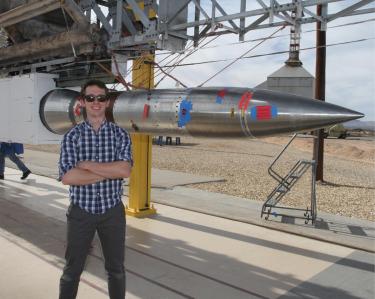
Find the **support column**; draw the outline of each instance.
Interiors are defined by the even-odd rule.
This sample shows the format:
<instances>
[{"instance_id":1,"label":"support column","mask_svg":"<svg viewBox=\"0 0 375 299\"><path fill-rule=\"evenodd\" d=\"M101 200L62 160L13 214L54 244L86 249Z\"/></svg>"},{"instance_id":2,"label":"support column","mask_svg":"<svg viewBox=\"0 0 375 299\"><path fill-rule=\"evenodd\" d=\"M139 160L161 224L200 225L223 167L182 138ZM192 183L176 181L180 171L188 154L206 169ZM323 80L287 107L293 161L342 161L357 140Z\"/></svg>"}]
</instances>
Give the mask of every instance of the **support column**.
<instances>
[{"instance_id":1,"label":"support column","mask_svg":"<svg viewBox=\"0 0 375 299\"><path fill-rule=\"evenodd\" d=\"M151 179L152 145L152 136L144 134L131 134L133 149L133 158L134 164L131 175L129 185L129 203L125 210L127 215L138 217L142 217L147 215L156 214L156 209L150 204L151 192ZM133 61L132 81L132 85L150 89L154 87L154 70L152 62L154 61L154 55L147 55Z\"/></svg>"},{"instance_id":2,"label":"support column","mask_svg":"<svg viewBox=\"0 0 375 299\"><path fill-rule=\"evenodd\" d=\"M326 60L326 29L321 22L317 22L317 35L316 66L316 75L315 94L315 98L319 100L325 101L325 82ZM314 141L313 158L316 162L316 181L324 182L323 174L324 150L324 129L319 129L321 130L317 130L315 134L317 137ZM327 5L317 5L317 15L320 16L326 17L327 9Z\"/></svg>"}]
</instances>

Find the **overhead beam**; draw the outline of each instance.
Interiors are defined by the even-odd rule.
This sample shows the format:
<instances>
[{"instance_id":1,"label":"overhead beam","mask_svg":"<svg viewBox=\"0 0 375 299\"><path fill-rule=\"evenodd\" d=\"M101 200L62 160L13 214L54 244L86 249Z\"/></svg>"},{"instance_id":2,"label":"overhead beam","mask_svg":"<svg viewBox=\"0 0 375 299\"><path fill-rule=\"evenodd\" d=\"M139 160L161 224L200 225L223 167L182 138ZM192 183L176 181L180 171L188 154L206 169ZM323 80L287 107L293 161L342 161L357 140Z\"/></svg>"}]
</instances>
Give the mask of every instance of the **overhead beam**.
<instances>
[{"instance_id":1,"label":"overhead beam","mask_svg":"<svg viewBox=\"0 0 375 299\"><path fill-rule=\"evenodd\" d=\"M137 2L134 1L136 0L125 0L130 6L135 14L138 16L141 22L145 28L149 28L150 26L150 22L148 17L144 12L139 6Z\"/></svg>"},{"instance_id":2,"label":"overhead beam","mask_svg":"<svg viewBox=\"0 0 375 299\"><path fill-rule=\"evenodd\" d=\"M103 13L99 6L95 3L93 7L93 9L97 17L104 27L108 33L111 33L112 31L112 27L108 21L106 17Z\"/></svg>"},{"instance_id":3,"label":"overhead beam","mask_svg":"<svg viewBox=\"0 0 375 299\"><path fill-rule=\"evenodd\" d=\"M244 41L245 31L245 18L240 18L240 24L239 39L240 41ZM241 0L240 7L240 11L242 14L245 10L246 12L246 0Z\"/></svg>"},{"instance_id":4,"label":"overhead beam","mask_svg":"<svg viewBox=\"0 0 375 299\"><path fill-rule=\"evenodd\" d=\"M219 4L216 0L211 0L213 4L213 6L215 6L223 16L229 15L225 12L225 11ZM233 29L237 30L237 33L239 29L237 25L231 20L227 21L232 25ZM241 8L241 11L246 11L245 10L245 8L242 10ZM246 1L242 1L245 2L245 6L246 5ZM244 3L241 3L241 7L243 4Z\"/></svg>"},{"instance_id":5,"label":"overhead beam","mask_svg":"<svg viewBox=\"0 0 375 299\"><path fill-rule=\"evenodd\" d=\"M123 8L122 15L122 22L123 24L132 35L136 35L137 31L130 18L126 11Z\"/></svg>"},{"instance_id":6,"label":"overhead beam","mask_svg":"<svg viewBox=\"0 0 375 299\"><path fill-rule=\"evenodd\" d=\"M374 1L372 0L363 0L350 6L328 17L328 20L331 21L338 18L343 16L349 13L354 11L359 8L364 6Z\"/></svg>"},{"instance_id":7,"label":"overhead beam","mask_svg":"<svg viewBox=\"0 0 375 299\"><path fill-rule=\"evenodd\" d=\"M185 8L191 1L192 0L186 0L186 2L176 11L174 15L167 20L166 24L170 24ZM196 7L196 11L197 10L199 11L198 7ZM195 21L198 22L199 22L199 20ZM198 23L197 25L199 25Z\"/></svg>"},{"instance_id":8,"label":"overhead beam","mask_svg":"<svg viewBox=\"0 0 375 299\"><path fill-rule=\"evenodd\" d=\"M207 18L205 19L207 19L211 18L209 16L201 6L200 3L200 1L194 0L192 0L194 3L196 7L197 8L198 8L201 13Z\"/></svg>"},{"instance_id":9,"label":"overhead beam","mask_svg":"<svg viewBox=\"0 0 375 299\"><path fill-rule=\"evenodd\" d=\"M70 48L72 44L81 46L87 44L93 43L93 42L86 32L79 31L75 30L77 31L64 32L51 36L45 37L22 43L16 44L12 46L0 49L0 62L5 61L12 60L24 57L32 57L42 53L59 50L63 48L69 47Z\"/></svg>"},{"instance_id":10,"label":"overhead beam","mask_svg":"<svg viewBox=\"0 0 375 299\"><path fill-rule=\"evenodd\" d=\"M36 1L26 4L17 7L0 14L0 27L7 27L21 22L35 17L60 8L61 4L59 0L39 0L41 1Z\"/></svg>"},{"instance_id":11,"label":"overhead beam","mask_svg":"<svg viewBox=\"0 0 375 299\"><path fill-rule=\"evenodd\" d=\"M302 5L302 7L314 6L318 4L326 4L334 2L339 2L344 0L308 0L295 3L282 4L278 6L274 6L272 10L269 6L269 8L262 8L228 15L217 17L215 17L215 22L226 22L226 21L257 16L264 15L269 13L270 21L273 14L278 14L296 9L298 5ZM180 30L192 27L206 25L211 24L212 20L210 19L205 19L197 21L181 24L171 25L167 31ZM347 16L369 13L373 9L354 10L354 12L352 7L350 10L345 9L345 13L340 14L340 17ZM316 22L316 18L304 18L299 21L302 23L307 23ZM363 6L365 2L367 3L374 2L374 0L362 0L360 6ZM275 27L275 25L279 25L280 22L272 22L267 27ZM291 20L287 20L287 22L282 22L281 24L284 25ZM327 17L330 21L330 17L336 15L334 14ZM277 16L283 18L282 16ZM262 26L266 28L267 26Z\"/></svg>"},{"instance_id":12,"label":"overhead beam","mask_svg":"<svg viewBox=\"0 0 375 299\"><path fill-rule=\"evenodd\" d=\"M252 30L262 23L264 21L269 17L269 14L268 13L264 15L259 18L249 25L244 29L244 33L248 33L247 32Z\"/></svg>"},{"instance_id":13,"label":"overhead beam","mask_svg":"<svg viewBox=\"0 0 375 299\"><path fill-rule=\"evenodd\" d=\"M90 25L89 21L80 7L72 0L63 0L62 2L61 0L62 6L66 11L67 11L70 16L78 26L79 27L84 28Z\"/></svg>"}]
</instances>

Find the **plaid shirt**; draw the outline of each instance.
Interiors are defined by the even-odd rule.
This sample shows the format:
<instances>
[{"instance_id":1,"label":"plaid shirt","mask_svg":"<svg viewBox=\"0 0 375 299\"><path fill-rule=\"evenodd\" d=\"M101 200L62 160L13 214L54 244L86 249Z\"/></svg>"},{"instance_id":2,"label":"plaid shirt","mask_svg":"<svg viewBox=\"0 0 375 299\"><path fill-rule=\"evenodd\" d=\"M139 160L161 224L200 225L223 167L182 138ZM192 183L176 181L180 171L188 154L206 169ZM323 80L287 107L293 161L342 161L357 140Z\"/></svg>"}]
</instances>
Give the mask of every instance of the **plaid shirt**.
<instances>
[{"instance_id":1,"label":"plaid shirt","mask_svg":"<svg viewBox=\"0 0 375 299\"><path fill-rule=\"evenodd\" d=\"M59 178L61 180L65 173L75 167L81 161L109 162L120 161L129 161L132 165L131 140L127 132L113 123L104 120L97 134L89 123L86 121L79 124L66 133L61 144L61 153L59 163ZM69 189L70 201L91 214L103 214L109 209L117 205L121 200L123 189L122 187L123 179L107 179L97 183L80 186L71 185Z\"/></svg>"}]
</instances>

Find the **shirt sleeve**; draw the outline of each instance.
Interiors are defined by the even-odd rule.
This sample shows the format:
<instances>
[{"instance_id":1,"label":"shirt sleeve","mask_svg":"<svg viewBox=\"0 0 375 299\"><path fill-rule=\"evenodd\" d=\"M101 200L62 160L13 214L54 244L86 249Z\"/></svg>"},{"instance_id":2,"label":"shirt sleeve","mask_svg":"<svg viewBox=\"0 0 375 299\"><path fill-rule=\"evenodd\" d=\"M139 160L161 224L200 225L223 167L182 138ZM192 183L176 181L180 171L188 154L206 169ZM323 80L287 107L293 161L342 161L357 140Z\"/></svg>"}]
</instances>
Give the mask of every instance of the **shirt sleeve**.
<instances>
[{"instance_id":1,"label":"shirt sleeve","mask_svg":"<svg viewBox=\"0 0 375 299\"><path fill-rule=\"evenodd\" d=\"M131 139L129 134L124 130L121 130L120 138L119 147L118 161L125 161L130 162L130 163L133 167L132 148Z\"/></svg>"},{"instance_id":2,"label":"shirt sleeve","mask_svg":"<svg viewBox=\"0 0 375 299\"><path fill-rule=\"evenodd\" d=\"M59 163L59 176L58 180L61 181L63 176L70 170L74 168L76 166L77 162L77 148L73 132L69 131L64 137L61 144L61 149Z\"/></svg>"}]
</instances>

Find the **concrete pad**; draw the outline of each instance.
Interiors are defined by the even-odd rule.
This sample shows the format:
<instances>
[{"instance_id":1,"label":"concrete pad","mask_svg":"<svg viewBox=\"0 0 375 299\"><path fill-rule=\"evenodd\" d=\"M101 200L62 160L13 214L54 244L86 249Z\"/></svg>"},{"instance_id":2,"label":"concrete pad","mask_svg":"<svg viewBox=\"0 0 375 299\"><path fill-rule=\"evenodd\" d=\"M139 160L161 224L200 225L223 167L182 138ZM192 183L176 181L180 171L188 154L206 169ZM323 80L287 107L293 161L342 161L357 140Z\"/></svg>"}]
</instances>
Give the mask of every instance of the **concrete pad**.
<instances>
[{"instance_id":1,"label":"concrete pad","mask_svg":"<svg viewBox=\"0 0 375 299\"><path fill-rule=\"evenodd\" d=\"M260 214L262 202L216 193L183 187L183 185L201 183L212 181L220 181L220 178L213 178L171 171L152 169L152 200L161 203L173 206L211 214L218 216L272 228L305 236L348 246L358 249L375 252L375 224L373 222L352 218L333 215L319 211L315 225L305 224L304 220L292 217L270 217L269 221L260 218ZM58 154L27 150L25 153L25 161L34 173L48 176L53 178L57 178L57 172ZM21 175L21 171L13 174L15 178ZM9 160L6 164L15 167Z\"/></svg>"},{"instance_id":2,"label":"concrete pad","mask_svg":"<svg viewBox=\"0 0 375 299\"><path fill-rule=\"evenodd\" d=\"M152 201L164 204L210 214L235 220L242 221L287 232L336 243L358 249L375 252L375 222L333 215L319 211L317 220L314 225L304 223L304 220L292 217L273 217L272 215L268 221L260 218L260 214L262 202L247 199L228 195L182 187L187 184L203 183L210 181L220 181L220 178L213 178L171 171L152 169ZM27 150L25 153L25 161L35 174L40 174L55 178L57 177L57 172L58 154ZM19 178L22 172L17 171L13 174L14 178ZM7 165L14 167L14 164L7 160Z\"/></svg>"},{"instance_id":3,"label":"concrete pad","mask_svg":"<svg viewBox=\"0 0 375 299\"><path fill-rule=\"evenodd\" d=\"M166 170L161 170L153 168L151 178L152 178L151 185L154 188L159 188L172 189L173 187L180 186L203 183L214 182L218 182L225 181L224 179L220 178L204 176L186 173ZM129 180L125 180L125 185L128 185Z\"/></svg>"},{"instance_id":4,"label":"concrete pad","mask_svg":"<svg viewBox=\"0 0 375 299\"><path fill-rule=\"evenodd\" d=\"M152 189L152 201L158 203L189 210L253 224L295 234L350 247L371 252L375 252L375 222L328 214L329 213L319 212L317 220L313 226L311 223L305 224L303 219L292 218L293 223L282 223L284 218L280 217L272 217L268 220L260 218L262 202L247 199L234 196L195 189L183 187L176 187L171 190Z\"/></svg>"},{"instance_id":5,"label":"concrete pad","mask_svg":"<svg viewBox=\"0 0 375 299\"><path fill-rule=\"evenodd\" d=\"M2 279L0 279L0 298L5 299L43 299L58 298L58 286L63 262L61 258L58 259L41 250L37 247L16 236L11 234L0 228L0 250L3 254L0 256L1 272ZM84 298L101 299L107 298L106 289L102 290L97 286L98 282L90 277L88 280L87 275L83 275L79 290L78 298Z\"/></svg>"},{"instance_id":6,"label":"concrete pad","mask_svg":"<svg viewBox=\"0 0 375 299\"><path fill-rule=\"evenodd\" d=\"M294 298L292 299L311 297L309 294L314 294L316 298L337 298L344 299L367 298L374 298L375 290L375 280L374 275L368 275L369 272L374 274L374 256L366 252L356 251L344 259L337 262L315 276L294 288L279 298L280 299ZM346 270L346 266L349 260L357 264L357 268L347 272ZM354 290L350 287L353 285L353 279L364 284ZM340 273L335 280L331 278L338 273ZM372 263L368 263L368 261L372 261Z\"/></svg>"},{"instance_id":7,"label":"concrete pad","mask_svg":"<svg viewBox=\"0 0 375 299\"><path fill-rule=\"evenodd\" d=\"M371 290L371 282L374 277L373 253L359 258L353 255L356 251L349 248L268 229L263 227L194 212L163 205L156 204L158 214L148 218L127 218L126 256L127 286L127 298L262 298L277 298L282 295L295 294L302 289L306 297L316 298L318 287L324 287L333 298L341 298L334 295L351 294L355 299L364 294L361 289ZM65 238L65 209L68 204L66 188L55 180L33 174L25 183L15 176L16 171L6 169L7 180L0 182L0 249L7 254L1 257L4 267L0 267L0 298L56 298L58 281L63 261ZM106 276L103 269L103 260L99 244L95 239L94 248L89 257L80 287L80 298L106 298ZM341 285L337 282L342 271L353 278L350 285ZM323 274L324 281L315 278ZM303 287L310 282L315 287ZM45 293L49 296L36 297ZM19 280L24 280L18 288ZM26 264L30 261L30 267Z\"/></svg>"}]
</instances>

